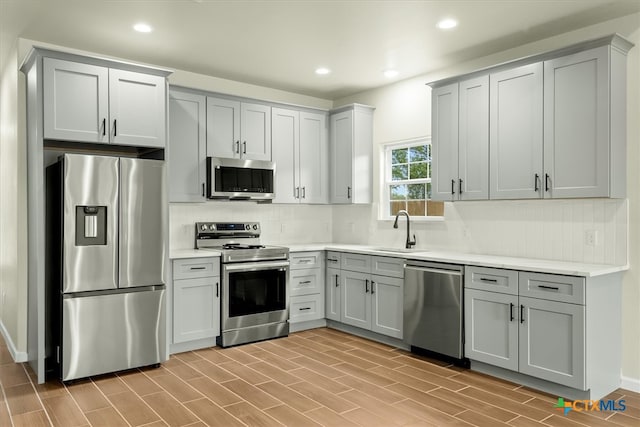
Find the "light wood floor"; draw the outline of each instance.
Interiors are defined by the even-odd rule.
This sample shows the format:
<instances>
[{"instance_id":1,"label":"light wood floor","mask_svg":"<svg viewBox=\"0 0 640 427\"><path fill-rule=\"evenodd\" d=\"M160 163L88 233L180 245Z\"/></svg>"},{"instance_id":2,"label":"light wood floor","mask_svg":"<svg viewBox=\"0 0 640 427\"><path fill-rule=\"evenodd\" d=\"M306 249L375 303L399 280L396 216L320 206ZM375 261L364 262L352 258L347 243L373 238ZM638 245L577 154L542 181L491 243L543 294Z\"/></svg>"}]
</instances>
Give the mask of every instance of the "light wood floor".
<instances>
[{"instance_id":1,"label":"light wood floor","mask_svg":"<svg viewBox=\"0 0 640 427\"><path fill-rule=\"evenodd\" d=\"M564 426L640 426L640 394L620 389L610 395L611 399L625 399L625 412L571 412L566 416L554 406L558 397L538 392L521 386L419 357L406 352L330 329L317 329L293 334L289 337L226 349L213 348L174 355L158 369L145 369L97 377L68 386L55 382L37 385L32 371L27 365L13 363L4 342L0 342L0 426L200 426L209 425L232 426L311 426L415 426L422 425L531 426L535 425Z\"/></svg>"}]
</instances>

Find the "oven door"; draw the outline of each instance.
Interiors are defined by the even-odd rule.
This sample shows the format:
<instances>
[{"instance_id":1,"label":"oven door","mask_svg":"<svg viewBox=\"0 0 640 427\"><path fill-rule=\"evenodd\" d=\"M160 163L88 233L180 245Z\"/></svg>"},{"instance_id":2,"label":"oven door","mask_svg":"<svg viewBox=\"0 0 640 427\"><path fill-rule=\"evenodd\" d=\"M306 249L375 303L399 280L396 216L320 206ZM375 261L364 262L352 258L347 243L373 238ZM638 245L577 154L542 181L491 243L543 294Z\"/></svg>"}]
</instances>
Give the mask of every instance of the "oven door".
<instances>
[{"instance_id":1,"label":"oven door","mask_svg":"<svg viewBox=\"0 0 640 427\"><path fill-rule=\"evenodd\" d=\"M279 322L287 322L289 318L289 260L279 261L249 262L241 263L223 264L222 272L223 276L222 285L222 330L224 331Z\"/></svg>"}]
</instances>

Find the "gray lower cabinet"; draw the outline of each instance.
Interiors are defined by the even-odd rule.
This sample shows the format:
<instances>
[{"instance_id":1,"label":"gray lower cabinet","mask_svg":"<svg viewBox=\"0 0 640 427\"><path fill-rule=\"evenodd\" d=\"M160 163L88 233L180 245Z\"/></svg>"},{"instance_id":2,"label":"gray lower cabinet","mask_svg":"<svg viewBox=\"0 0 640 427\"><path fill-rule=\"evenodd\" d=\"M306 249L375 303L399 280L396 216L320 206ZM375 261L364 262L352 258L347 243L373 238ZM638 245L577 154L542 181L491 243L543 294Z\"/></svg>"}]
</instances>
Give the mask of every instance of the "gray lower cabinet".
<instances>
[{"instance_id":1,"label":"gray lower cabinet","mask_svg":"<svg viewBox=\"0 0 640 427\"><path fill-rule=\"evenodd\" d=\"M342 269L331 268L327 269L326 295L329 302L327 308L327 318L349 325L357 327L396 338L402 339L403 292L404 288L403 273L404 259L381 257L350 253L338 253L329 252L327 259L339 259Z\"/></svg>"},{"instance_id":2,"label":"gray lower cabinet","mask_svg":"<svg viewBox=\"0 0 640 427\"><path fill-rule=\"evenodd\" d=\"M173 261L173 329L172 344L178 344L199 340L216 338L220 333L220 275L219 258L207 258L179 259Z\"/></svg>"},{"instance_id":3,"label":"gray lower cabinet","mask_svg":"<svg viewBox=\"0 0 640 427\"><path fill-rule=\"evenodd\" d=\"M320 320L325 318L324 265L324 251L313 251L311 252L298 252L290 254L290 322L292 325L299 324L303 322ZM304 329L304 327L296 327L296 330Z\"/></svg>"},{"instance_id":4,"label":"gray lower cabinet","mask_svg":"<svg viewBox=\"0 0 640 427\"><path fill-rule=\"evenodd\" d=\"M581 277L467 266L465 270L465 354L469 359L505 369L587 393L584 397L599 398L619 387L620 350L619 313L614 307L621 302L621 288L618 276ZM594 331L588 325L598 325Z\"/></svg>"},{"instance_id":5,"label":"gray lower cabinet","mask_svg":"<svg viewBox=\"0 0 640 427\"><path fill-rule=\"evenodd\" d=\"M341 260L341 253L337 252L329 251L326 256L325 291L325 318L336 321L341 321L341 310L342 304L340 280L341 274L340 266Z\"/></svg>"}]
</instances>

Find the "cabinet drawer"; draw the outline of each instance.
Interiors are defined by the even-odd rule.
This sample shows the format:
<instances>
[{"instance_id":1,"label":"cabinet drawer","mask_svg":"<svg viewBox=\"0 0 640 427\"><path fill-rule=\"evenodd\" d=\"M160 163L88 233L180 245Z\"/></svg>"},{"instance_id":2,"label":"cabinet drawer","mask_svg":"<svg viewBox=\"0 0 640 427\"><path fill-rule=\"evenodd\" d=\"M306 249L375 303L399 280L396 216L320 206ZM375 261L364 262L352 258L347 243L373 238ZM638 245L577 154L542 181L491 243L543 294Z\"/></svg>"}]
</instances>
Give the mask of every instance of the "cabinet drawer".
<instances>
[{"instance_id":1,"label":"cabinet drawer","mask_svg":"<svg viewBox=\"0 0 640 427\"><path fill-rule=\"evenodd\" d=\"M523 296L561 302L580 304L585 304L585 278L583 277L557 275L540 273L524 272L520 272L519 277L519 295Z\"/></svg>"},{"instance_id":2,"label":"cabinet drawer","mask_svg":"<svg viewBox=\"0 0 640 427\"><path fill-rule=\"evenodd\" d=\"M400 258L373 256L371 258L371 273L375 275L379 275L392 277L403 278L404 276L404 268L405 260Z\"/></svg>"},{"instance_id":3,"label":"cabinet drawer","mask_svg":"<svg viewBox=\"0 0 640 427\"><path fill-rule=\"evenodd\" d=\"M316 295L294 296L290 297L290 322L292 323L320 319L324 318L324 294L314 294Z\"/></svg>"},{"instance_id":4,"label":"cabinet drawer","mask_svg":"<svg viewBox=\"0 0 640 427\"><path fill-rule=\"evenodd\" d=\"M371 273L371 257L372 256L368 255L349 253L341 253L341 269L345 270L352 271L367 273Z\"/></svg>"},{"instance_id":5,"label":"cabinet drawer","mask_svg":"<svg viewBox=\"0 0 640 427\"><path fill-rule=\"evenodd\" d=\"M483 267L469 266L465 266L465 288L477 289L514 295L518 295L518 271Z\"/></svg>"},{"instance_id":6,"label":"cabinet drawer","mask_svg":"<svg viewBox=\"0 0 640 427\"><path fill-rule=\"evenodd\" d=\"M343 255L339 252L332 251L328 251L327 253L326 251L326 266L329 268L340 268L341 266L341 255Z\"/></svg>"},{"instance_id":7,"label":"cabinet drawer","mask_svg":"<svg viewBox=\"0 0 640 427\"><path fill-rule=\"evenodd\" d=\"M321 268L323 265L323 252L317 251L312 252L306 252L290 253L290 269L293 270L298 269L317 268Z\"/></svg>"},{"instance_id":8,"label":"cabinet drawer","mask_svg":"<svg viewBox=\"0 0 640 427\"><path fill-rule=\"evenodd\" d=\"M216 276L220 276L220 261L219 257L209 257L205 258L177 259L173 261L173 279L179 279L194 278Z\"/></svg>"},{"instance_id":9,"label":"cabinet drawer","mask_svg":"<svg viewBox=\"0 0 640 427\"><path fill-rule=\"evenodd\" d=\"M321 273L321 269L308 269L290 270L290 295L295 296L313 294L322 292L323 286L323 282Z\"/></svg>"}]
</instances>

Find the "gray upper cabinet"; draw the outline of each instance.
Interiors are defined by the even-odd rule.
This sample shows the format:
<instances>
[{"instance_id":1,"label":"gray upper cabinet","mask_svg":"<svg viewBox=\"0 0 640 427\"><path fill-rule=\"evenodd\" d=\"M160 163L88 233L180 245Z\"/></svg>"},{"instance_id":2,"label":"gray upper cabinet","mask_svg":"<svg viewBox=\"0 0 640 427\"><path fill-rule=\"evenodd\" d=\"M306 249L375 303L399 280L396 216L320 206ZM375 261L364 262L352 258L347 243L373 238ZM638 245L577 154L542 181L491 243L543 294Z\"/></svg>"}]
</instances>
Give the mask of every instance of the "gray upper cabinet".
<instances>
[{"instance_id":1,"label":"gray upper cabinet","mask_svg":"<svg viewBox=\"0 0 640 427\"><path fill-rule=\"evenodd\" d=\"M542 149L543 101L543 63L534 63L490 75L490 194L491 199L524 199L542 197L540 192L543 155Z\"/></svg>"},{"instance_id":2,"label":"gray upper cabinet","mask_svg":"<svg viewBox=\"0 0 640 427\"><path fill-rule=\"evenodd\" d=\"M232 158L251 160L271 160L271 107L266 105L240 102L235 100L211 97L207 97L207 155L215 157Z\"/></svg>"},{"instance_id":3,"label":"gray upper cabinet","mask_svg":"<svg viewBox=\"0 0 640 427\"><path fill-rule=\"evenodd\" d=\"M432 183L432 199L446 201L487 199L489 192L489 147L489 79L487 75L476 78L432 89L432 134L433 160Z\"/></svg>"},{"instance_id":4,"label":"gray upper cabinet","mask_svg":"<svg viewBox=\"0 0 640 427\"><path fill-rule=\"evenodd\" d=\"M432 112L433 150L432 199L439 200L563 198L605 197L620 198L626 195L626 54L634 45L616 34L462 76L432 83ZM489 187L484 189L487 176L484 167L488 167ZM485 139L487 119L489 124L488 143ZM487 93L485 82L489 79Z\"/></svg>"},{"instance_id":5,"label":"gray upper cabinet","mask_svg":"<svg viewBox=\"0 0 640 427\"><path fill-rule=\"evenodd\" d=\"M619 87L626 79L626 67L623 54L609 45L596 48L544 62L545 95L544 114L544 164L546 184L544 197L625 197L625 153L625 91Z\"/></svg>"},{"instance_id":6,"label":"gray upper cabinet","mask_svg":"<svg viewBox=\"0 0 640 427\"><path fill-rule=\"evenodd\" d=\"M165 77L65 60L44 57L43 62L43 95L44 139L96 143L107 143L123 145L161 148L165 146L166 134L166 82Z\"/></svg>"},{"instance_id":7,"label":"gray upper cabinet","mask_svg":"<svg viewBox=\"0 0 640 427\"><path fill-rule=\"evenodd\" d=\"M372 203L372 168L373 132L373 107L355 104L332 111L330 117L330 163L330 202L337 204Z\"/></svg>"},{"instance_id":8,"label":"gray upper cabinet","mask_svg":"<svg viewBox=\"0 0 640 427\"><path fill-rule=\"evenodd\" d=\"M278 108L272 108L272 157L277 166L275 180L276 196L273 203L328 203L328 147L326 114Z\"/></svg>"},{"instance_id":9,"label":"gray upper cabinet","mask_svg":"<svg viewBox=\"0 0 640 427\"><path fill-rule=\"evenodd\" d=\"M170 202L200 202L205 201L206 165L206 96L173 89L171 89L169 95L169 118L168 165Z\"/></svg>"}]
</instances>

